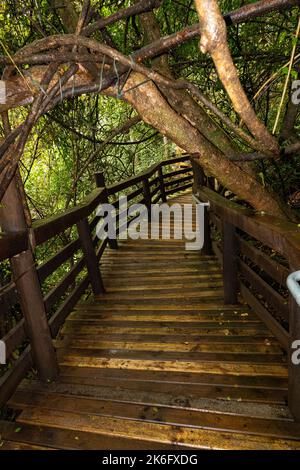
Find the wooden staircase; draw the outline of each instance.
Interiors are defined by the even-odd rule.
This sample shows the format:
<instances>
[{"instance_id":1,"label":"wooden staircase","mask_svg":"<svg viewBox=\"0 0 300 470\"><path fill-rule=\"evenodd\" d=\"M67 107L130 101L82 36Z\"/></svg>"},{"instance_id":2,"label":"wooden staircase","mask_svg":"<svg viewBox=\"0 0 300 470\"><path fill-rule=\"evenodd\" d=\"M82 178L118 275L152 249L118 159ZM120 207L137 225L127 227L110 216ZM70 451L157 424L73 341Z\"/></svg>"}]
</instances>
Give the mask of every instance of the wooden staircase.
<instances>
[{"instance_id":1,"label":"wooden staircase","mask_svg":"<svg viewBox=\"0 0 300 470\"><path fill-rule=\"evenodd\" d=\"M300 425L293 421L287 407L287 383L288 373L285 353L275 337L247 305L224 305L221 269L215 256L203 256L197 251L185 252L184 241L159 240L120 241L118 250L106 250L100 262L106 293L79 303L68 318L56 341L60 367L60 376L56 383L45 385L36 380L23 380L8 404L17 414L15 422L1 421L0 428L2 449L52 448L59 449L250 449L300 449ZM169 202L191 202L190 193Z\"/></svg>"}]
</instances>

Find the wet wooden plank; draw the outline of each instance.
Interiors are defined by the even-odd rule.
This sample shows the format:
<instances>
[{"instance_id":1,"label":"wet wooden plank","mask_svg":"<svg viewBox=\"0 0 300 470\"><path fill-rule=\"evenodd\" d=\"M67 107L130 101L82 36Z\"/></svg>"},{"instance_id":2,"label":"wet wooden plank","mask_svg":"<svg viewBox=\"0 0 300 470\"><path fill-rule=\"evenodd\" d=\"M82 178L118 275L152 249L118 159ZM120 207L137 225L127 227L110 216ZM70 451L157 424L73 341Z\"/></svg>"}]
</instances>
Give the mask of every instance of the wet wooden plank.
<instances>
[{"instance_id":1,"label":"wet wooden plank","mask_svg":"<svg viewBox=\"0 0 300 470\"><path fill-rule=\"evenodd\" d=\"M55 427L38 425L36 426L31 424L19 426L20 430L18 433L15 433L15 425L11 423L0 421L0 432L3 438L8 439L11 446L16 445L47 446L47 448L53 448L65 450L133 450L167 450L178 449L178 446L174 445L151 442L143 439L138 440L125 437L96 434L92 432L88 432L66 429L59 429ZM185 448L184 446L179 448Z\"/></svg>"},{"instance_id":2,"label":"wet wooden plank","mask_svg":"<svg viewBox=\"0 0 300 470\"><path fill-rule=\"evenodd\" d=\"M229 353L238 355L249 354L276 354L282 358L282 351L279 345L271 345L270 343L254 344L219 343L211 342L207 343L194 341L193 340L182 342L172 342L162 343L158 341L156 342L147 342L133 341L129 338L125 342L123 338L117 341L106 339L102 340L95 337L91 338L80 338L76 337L60 344L60 342L55 343L57 348L64 347L64 348L91 349L121 350L146 351L150 351L155 352L160 351L183 352L181 353L190 352Z\"/></svg>"},{"instance_id":3,"label":"wet wooden plank","mask_svg":"<svg viewBox=\"0 0 300 470\"><path fill-rule=\"evenodd\" d=\"M191 409L182 407L168 406L164 406L153 404L134 403L100 399L51 393L22 391L23 392L16 392L10 401L10 405L21 410L28 408L37 408L51 409L72 412L76 409L76 413L85 414L91 414L99 416L114 416L122 418L134 419L138 421L157 422L173 425L188 425L203 429L207 429L228 430L247 434L264 435L286 439L300 439L300 425L287 418L277 419L256 418L254 408L252 416L234 415L225 412L221 413L203 409Z\"/></svg>"},{"instance_id":4,"label":"wet wooden plank","mask_svg":"<svg viewBox=\"0 0 300 470\"><path fill-rule=\"evenodd\" d=\"M81 350L77 353L69 351L60 357L60 364L69 366L76 365L80 367L111 368L138 370L149 370L182 371L197 373L227 374L236 375L247 375L251 376L262 375L264 376L287 377L287 367L282 364L261 364L236 362L224 362L216 361L200 362L184 360L179 361L170 359L162 360L158 357L157 359L130 359L114 357L96 357L93 350L93 356L84 356Z\"/></svg>"},{"instance_id":5,"label":"wet wooden plank","mask_svg":"<svg viewBox=\"0 0 300 470\"><path fill-rule=\"evenodd\" d=\"M213 321L219 324L224 324L229 323L232 321L237 321L245 323L260 323L259 319L253 313L243 312L236 313L222 312L191 312L167 312L162 311L151 313L148 312L122 311L103 312L75 311L68 317L68 321L98 321L102 320L115 321L148 321L179 322L192 322L196 321L203 322L211 322Z\"/></svg>"},{"instance_id":6,"label":"wet wooden plank","mask_svg":"<svg viewBox=\"0 0 300 470\"><path fill-rule=\"evenodd\" d=\"M267 376L262 376L232 375L228 374L224 375L209 373L190 373L186 371L182 372L177 372L141 370L137 370L133 371L124 369L102 369L61 366L61 377L72 377L72 381L76 377L82 380L89 379L92 381L99 379L110 379L123 380L126 382L140 382L142 387L147 383L169 383L173 385L176 383L185 384L187 388L194 384L204 385L204 383L218 385L229 385L235 387L241 387L263 389L279 389L285 391L287 390L287 382L286 378Z\"/></svg>"},{"instance_id":7,"label":"wet wooden plank","mask_svg":"<svg viewBox=\"0 0 300 470\"><path fill-rule=\"evenodd\" d=\"M229 411L235 414L239 413L249 414L248 404L256 403L259 408L255 408L256 416L272 417L275 411L274 417L281 418L288 414L286 409L287 389L282 387L283 379L278 377L276 383L274 377L256 377L256 387L248 381L246 376L221 376L198 373L196 379L183 379L176 381L175 377L184 373L168 371L164 371L164 379L160 382L149 374L148 380L143 379L144 373L155 373L159 371L143 371L127 370L128 379L121 373L125 370L111 369L102 369L84 368L85 370L89 369L89 375L67 374L62 374L58 382L45 386L37 382L29 384L23 383L20 390L28 390L32 393L38 392L90 397L135 403L156 404L185 407L196 409L207 408L216 411ZM262 409L262 405L267 405L267 410ZM270 407L279 406L278 410ZM119 378L115 375L119 371ZM139 373L143 373L142 377Z\"/></svg>"},{"instance_id":8,"label":"wet wooden plank","mask_svg":"<svg viewBox=\"0 0 300 470\"><path fill-rule=\"evenodd\" d=\"M300 427L292 421L286 405L288 376L286 358L279 342L256 314L245 305L224 305L221 271L215 257L185 251L184 240L153 240L119 241L119 251L106 249L101 262L101 270L107 293L76 305L55 342L60 362L60 376L57 382L45 385L37 381L23 381L8 405L21 412L15 424L4 425L0 421L0 435L9 445L71 449L166 449L191 448L210 449L300 449ZM190 194L172 201L190 202ZM17 424L21 431L15 433L13 427Z\"/></svg>"},{"instance_id":9,"label":"wet wooden plank","mask_svg":"<svg viewBox=\"0 0 300 470\"><path fill-rule=\"evenodd\" d=\"M59 349L59 356L64 360L69 357L80 355L81 359L85 358L86 360L90 357L93 361L99 358L116 358L128 360L154 361L158 356L160 361L181 361L199 363L212 362L220 361L226 363L233 363L269 364L275 365L285 363L286 361L281 352L265 354L266 353L229 352L219 351L221 352L211 351L205 352L197 350L187 351L166 351L162 347L158 350L134 349L101 349L96 347L92 348L72 348L68 343L67 347Z\"/></svg>"},{"instance_id":10,"label":"wet wooden plank","mask_svg":"<svg viewBox=\"0 0 300 470\"><path fill-rule=\"evenodd\" d=\"M70 429L74 431L94 432L94 434L127 437L138 440L142 439L157 443L170 444L182 444L191 448L208 449L264 449L285 450L300 449L300 442L298 441L262 436L257 436L248 434L246 440L244 434L240 433L219 431L196 428L188 426L177 426L143 421L127 420L119 418L76 413L72 413L53 410L47 410L39 408L24 410L18 419L18 423L31 424L35 423L44 426L51 426L60 429Z\"/></svg>"}]
</instances>

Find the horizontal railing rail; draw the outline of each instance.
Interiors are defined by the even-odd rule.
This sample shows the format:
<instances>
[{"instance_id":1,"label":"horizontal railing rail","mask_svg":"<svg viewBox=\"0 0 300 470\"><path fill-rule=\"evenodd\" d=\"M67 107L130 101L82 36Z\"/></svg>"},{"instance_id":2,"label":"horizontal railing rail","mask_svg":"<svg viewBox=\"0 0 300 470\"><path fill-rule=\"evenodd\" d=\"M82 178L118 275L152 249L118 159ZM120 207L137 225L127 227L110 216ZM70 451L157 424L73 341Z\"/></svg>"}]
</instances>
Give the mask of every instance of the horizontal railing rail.
<instances>
[{"instance_id":1,"label":"horizontal railing rail","mask_svg":"<svg viewBox=\"0 0 300 470\"><path fill-rule=\"evenodd\" d=\"M193 176L188 155L184 155L161 162L152 166L144 172L120 182L106 186L103 174L96 174L96 187L80 204L60 214L34 222L29 232L0 234L0 261L11 260L20 253L28 249L30 239L35 247L39 247L54 240L77 227L77 236L70 238L48 259L39 264L39 258L36 254L36 271L52 337L55 337L66 318L90 285L94 293L98 294L104 291L99 265L102 255L108 244L112 248L117 248L117 240L99 240L95 231L101 218L94 213L101 203L109 202L114 205L118 216L121 212L118 206L118 195L126 194L129 205L137 202L144 203L149 210L151 203L166 201L166 194L175 194L192 185ZM22 318L21 297L24 293L18 292L18 282L13 281L0 289L0 318L8 319L13 309L17 310L18 314L12 325L0 333L0 339L5 342L9 365L0 377L0 407L6 402L22 379L34 364L32 356L31 345L27 333L26 318ZM126 228L118 224L117 233ZM176 169L178 163L185 167ZM31 299L25 299L29 305ZM174 185L168 184L174 180Z\"/></svg>"},{"instance_id":2,"label":"horizontal railing rail","mask_svg":"<svg viewBox=\"0 0 300 470\"><path fill-rule=\"evenodd\" d=\"M28 246L28 236L26 232L17 232L13 233L6 234L4 233L0 234L0 262L8 258L12 258L15 255L21 252L26 250Z\"/></svg>"}]
</instances>

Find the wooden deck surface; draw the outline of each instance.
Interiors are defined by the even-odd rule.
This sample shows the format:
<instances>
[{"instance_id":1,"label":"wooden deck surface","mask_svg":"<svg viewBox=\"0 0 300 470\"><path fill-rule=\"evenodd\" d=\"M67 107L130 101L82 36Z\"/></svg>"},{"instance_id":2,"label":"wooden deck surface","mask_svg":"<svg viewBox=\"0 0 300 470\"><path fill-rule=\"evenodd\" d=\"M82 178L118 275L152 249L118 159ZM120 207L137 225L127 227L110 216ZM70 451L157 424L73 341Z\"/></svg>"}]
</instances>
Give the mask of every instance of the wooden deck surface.
<instances>
[{"instance_id":1,"label":"wooden deck surface","mask_svg":"<svg viewBox=\"0 0 300 470\"><path fill-rule=\"evenodd\" d=\"M293 422L287 409L287 367L285 354L277 341L267 328L246 305L224 306L221 271L215 257L202 256L198 251L185 251L183 240L120 241L118 251L108 250L100 263L107 294L80 303L67 320L56 341L61 373L57 383L46 385L34 380L24 380L8 404L17 412L16 422L2 421L0 427L2 449L164 449L196 448L205 449L300 449L300 425ZM190 194L176 198L176 202L190 202Z\"/></svg>"}]
</instances>

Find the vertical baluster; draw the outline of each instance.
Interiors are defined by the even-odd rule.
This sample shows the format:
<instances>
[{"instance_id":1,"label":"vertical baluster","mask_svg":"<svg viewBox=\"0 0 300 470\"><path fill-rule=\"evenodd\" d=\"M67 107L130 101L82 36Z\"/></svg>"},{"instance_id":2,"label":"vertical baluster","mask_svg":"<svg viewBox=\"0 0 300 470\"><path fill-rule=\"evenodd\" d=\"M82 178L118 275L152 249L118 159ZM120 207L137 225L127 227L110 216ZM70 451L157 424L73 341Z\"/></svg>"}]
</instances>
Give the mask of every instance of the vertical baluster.
<instances>
[{"instance_id":1,"label":"vertical baluster","mask_svg":"<svg viewBox=\"0 0 300 470\"><path fill-rule=\"evenodd\" d=\"M147 208L148 213L150 216L152 197L151 199L151 194L149 180L150 179L146 178L142 181L143 192L144 198L144 202Z\"/></svg>"},{"instance_id":2,"label":"vertical baluster","mask_svg":"<svg viewBox=\"0 0 300 470\"><path fill-rule=\"evenodd\" d=\"M236 304L237 302L238 283L237 270L237 245L235 233L235 227L230 223L224 220L223 221L223 272L224 294L224 298L225 304Z\"/></svg>"},{"instance_id":3,"label":"vertical baluster","mask_svg":"<svg viewBox=\"0 0 300 470\"><path fill-rule=\"evenodd\" d=\"M96 295L104 293L104 288L98 262L93 244L89 225L88 220L85 218L77 223L77 228L81 243L85 258L86 264L88 271L90 281L92 286L93 292Z\"/></svg>"},{"instance_id":4,"label":"vertical baluster","mask_svg":"<svg viewBox=\"0 0 300 470\"><path fill-rule=\"evenodd\" d=\"M161 166L158 171L158 176L159 180L160 190L161 198L162 202L166 202L167 201L165 189L163 173L162 168Z\"/></svg>"},{"instance_id":5,"label":"vertical baluster","mask_svg":"<svg viewBox=\"0 0 300 470\"><path fill-rule=\"evenodd\" d=\"M204 172L202 168L195 160L195 159L192 158L190 159L193 172L193 180L194 178L193 187L193 193L196 194L197 192L197 188L201 187L206 185L206 177Z\"/></svg>"}]
</instances>

